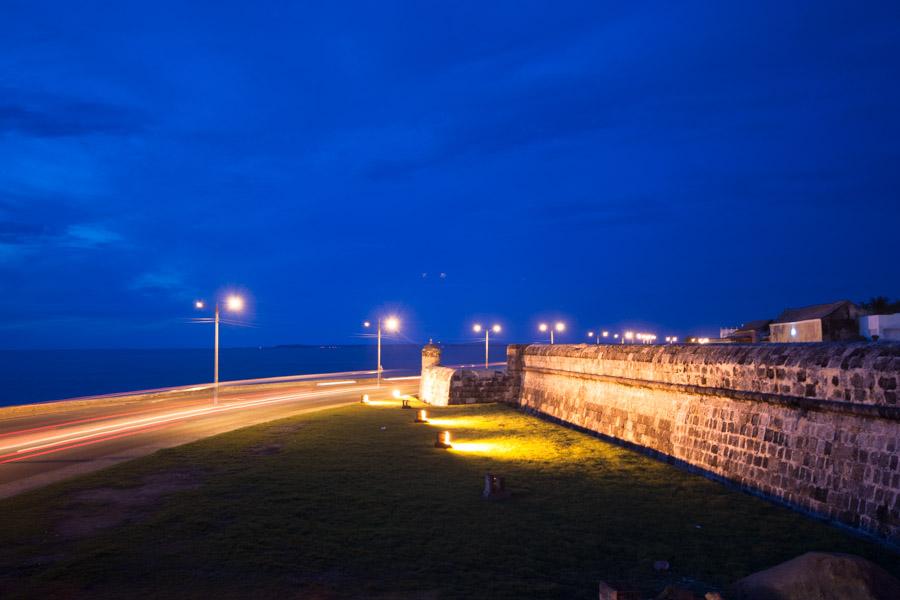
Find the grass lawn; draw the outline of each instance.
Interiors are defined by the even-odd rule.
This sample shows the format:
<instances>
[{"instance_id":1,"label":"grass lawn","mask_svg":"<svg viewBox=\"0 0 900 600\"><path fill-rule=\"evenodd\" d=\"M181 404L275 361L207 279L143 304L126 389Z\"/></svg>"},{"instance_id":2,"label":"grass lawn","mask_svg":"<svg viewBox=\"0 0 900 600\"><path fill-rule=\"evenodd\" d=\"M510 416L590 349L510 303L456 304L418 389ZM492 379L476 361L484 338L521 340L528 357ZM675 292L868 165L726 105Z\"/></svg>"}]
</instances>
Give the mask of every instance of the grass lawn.
<instances>
[{"instance_id":1,"label":"grass lawn","mask_svg":"<svg viewBox=\"0 0 900 600\"><path fill-rule=\"evenodd\" d=\"M669 583L687 583L704 592L810 550L851 552L872 559L897 575L900 570L900 555L837 529L622 448L494 404L428 410L439 423L414 425L413 412L388 405L358 405L269 423L210 438L0 502L0 597L150 597L243 598L247 597L362 598L596 598L598 580L629 581L650 595ZM514 495L505 501L485 501L479 496L486 471L504 475ZM458 446L449 452L432 447L437 430L450 429ZM660 574L653 570L654 560L669 560L671 571Z\"/></svg>"}]
</instances>

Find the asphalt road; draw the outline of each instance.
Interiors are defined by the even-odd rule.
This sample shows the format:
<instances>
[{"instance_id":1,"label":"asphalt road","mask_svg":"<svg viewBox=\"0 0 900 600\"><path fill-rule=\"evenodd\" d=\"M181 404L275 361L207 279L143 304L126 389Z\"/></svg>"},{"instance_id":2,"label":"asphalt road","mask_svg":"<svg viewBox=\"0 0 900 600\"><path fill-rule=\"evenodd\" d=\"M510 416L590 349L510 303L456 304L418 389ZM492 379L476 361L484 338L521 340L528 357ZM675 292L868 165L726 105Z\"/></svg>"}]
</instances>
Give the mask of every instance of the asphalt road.
<instances>
[{"instance_id":1,"label":"asphalt road","mask_svg":"<svg viewBox=\"0 0 900 600\"><path fill-rule=\"evenodd\" d=\"M0 409L0 499L80 474L93 471L166 448L236 429L297 414L359 402L361 395L367 392L373 400L389 398L395 389L405 394L415 392L419 378L403 378L396 380L385 380L379 388L374 379L349 379L309 381L262 385L246 385L223 389L214 402L210 390L187 389L152 395L111 397Z\"/></svg>"}]
</instances>

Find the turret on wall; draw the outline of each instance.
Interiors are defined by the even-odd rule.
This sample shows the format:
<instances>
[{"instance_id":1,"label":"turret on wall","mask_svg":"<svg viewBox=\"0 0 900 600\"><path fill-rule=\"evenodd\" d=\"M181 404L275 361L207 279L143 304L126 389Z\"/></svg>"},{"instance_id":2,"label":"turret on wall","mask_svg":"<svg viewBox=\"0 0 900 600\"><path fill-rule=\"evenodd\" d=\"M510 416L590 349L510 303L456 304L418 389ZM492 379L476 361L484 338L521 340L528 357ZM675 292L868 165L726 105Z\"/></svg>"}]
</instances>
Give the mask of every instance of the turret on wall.
<instances>
[{"instance_id":1,"label":"turret on wall","mask_svg":"<svg viewBox=\"0 0 900 600\"><path fill-rule=\"evenodd\" d=\"M431 341L429 343L424 346L421 353L422 361L421 366L423 371L429 367L440 365L442 349Z\"/></svg>"}]
</instances>

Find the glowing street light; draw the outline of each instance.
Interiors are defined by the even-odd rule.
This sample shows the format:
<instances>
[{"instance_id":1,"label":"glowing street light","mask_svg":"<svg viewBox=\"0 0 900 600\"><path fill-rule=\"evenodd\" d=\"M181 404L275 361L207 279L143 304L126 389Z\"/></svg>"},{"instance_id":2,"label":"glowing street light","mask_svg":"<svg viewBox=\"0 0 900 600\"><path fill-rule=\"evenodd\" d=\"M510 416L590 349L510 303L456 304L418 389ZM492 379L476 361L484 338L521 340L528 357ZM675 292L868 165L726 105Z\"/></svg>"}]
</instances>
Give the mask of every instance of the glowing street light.
<instances>
[{"instance_id":1,"label":"glowing street light","mask_svg":"<svg viewBox=\"0 0 900 600\"><path fill-rule=\"evenodd\" d=\"M214 314L214 399L217 402L219 382L219 337L220 315L220 305L218 301L215 303ZM245 302L242 297L235 294L231 294L225 298L225 309L232 312L239 312L243 310ZM205 308L205 302L197 299L194 303L195 308L199 310Z\"/></svg>"},{"instance_id":2,"label":"glowing street light","mask_svg":"<svg viewBox=\"0 0 900 600\"><path fill-rule=\"evenodd\" d=\"M587 338L596 338L596 344L601 344L601 338L609 338L609 331L603 331L595 336L595 331L589 331L587 334Z\"/></svg>"},{"instance_id":3,"label":"glowing street light","mask_svg":"<svg viewBox=\"0 0 900 600\"><path fill-rule=\"evenodd\" d=\"M489 341L491 332L498 334L501 332L501 325L496 324L489 328L483 328L481 324L476 324L472 327L474 332L479 333L483 330L485 334L485 368L489 368Z\"/></svg>"},{"instance_id":4,"label":"glowing street light","mask_svg":"<svg viewBox=\"0 0 900 600\"><path fill-rule=\"evenodd\" d=\"M398 318L394 316L390 316L386 318L379 317L377 320L377 363L376 367L377 379L377 386L381 386L382 373L383 369L381 361L382 347L382 331L383 329L389 332L395 332L399 330L400 323ZM367 328L371 327L371 321L364 321L363 326Z\"/></svg>"},{"instance_id":5,"label":"glowing street light","mask_svg":"<svg viewBox=\"0 0 900 600\"><path fill-rule=\"evenodd\" d=\"M561 322L556 322L552 328L546 323L541 323L539 326L539 331L544 332L549 331L550 335L550 343L553 344L555 343L554 336L554 332L558 332L561 333L565 331L566 327L565 323Z\"/></svg>"},{"instance_id":6,"label":"glowing street light","mask_svg":"<svg viewBox=\"0 0 900 600\"><path fill-rule=\"evenodd\" d=\"M624 334L623 338L623 342L624 344L626 339L630 342L634 339L635 335L634 332L630 331L626 331Z\"/></svg>"}]
</instances>

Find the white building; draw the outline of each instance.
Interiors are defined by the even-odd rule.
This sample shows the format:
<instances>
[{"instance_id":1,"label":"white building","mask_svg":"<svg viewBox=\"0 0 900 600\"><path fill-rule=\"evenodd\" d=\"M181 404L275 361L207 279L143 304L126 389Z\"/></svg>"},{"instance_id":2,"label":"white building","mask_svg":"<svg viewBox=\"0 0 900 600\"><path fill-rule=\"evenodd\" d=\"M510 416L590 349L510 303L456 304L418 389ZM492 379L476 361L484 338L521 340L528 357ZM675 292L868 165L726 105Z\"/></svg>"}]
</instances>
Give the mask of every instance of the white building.
<instances>
[{"instance_id":1,"label":"white building","mask_svg":"<svg viewBox=\"0 0 900 600\"><path fill-rule=\"evenodd\" d=\"M739 329L735 327L720 327L720 338L722 339L727 338Z\"/></svg>"},{"instance_id":2,"label":"white building","mask_svg":"<svg viewBox=\"0 0 900 600\"><path fill-rule=\"evenodd\" d=\"M868 339L873 339L877 335L877 339L887 341L900 341L900 313L888 315L875 315L863 316L859 318L860 334Z\"/></svg>"}]
</instances>

